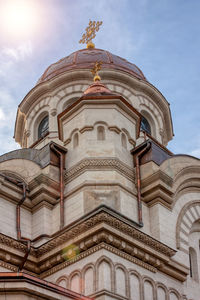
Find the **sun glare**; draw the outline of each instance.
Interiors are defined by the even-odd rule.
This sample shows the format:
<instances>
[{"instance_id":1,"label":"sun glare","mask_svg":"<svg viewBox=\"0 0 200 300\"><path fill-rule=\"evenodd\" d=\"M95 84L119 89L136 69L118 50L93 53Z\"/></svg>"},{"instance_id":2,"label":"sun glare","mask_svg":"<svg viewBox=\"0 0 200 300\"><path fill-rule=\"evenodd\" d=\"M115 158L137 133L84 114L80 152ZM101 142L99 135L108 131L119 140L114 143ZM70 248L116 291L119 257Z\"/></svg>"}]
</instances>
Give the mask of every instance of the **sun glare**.
<instances>
[{"instance_id":1,"label":"sun glare","mask_svg":"<svg viewBox=\"0 0 200 300\"><path fill-rule=\"evenodd\" d=\"M5 0L3 1L2 1L0 6L1 24L1 29L3 29L4 33L9 34L15 35L16 36L20 35L21 36L26 34L30 34L35 30L36 24L36 9L33 4L34 4L34 2L30 0Z\"/></svg>"}]
</instances>

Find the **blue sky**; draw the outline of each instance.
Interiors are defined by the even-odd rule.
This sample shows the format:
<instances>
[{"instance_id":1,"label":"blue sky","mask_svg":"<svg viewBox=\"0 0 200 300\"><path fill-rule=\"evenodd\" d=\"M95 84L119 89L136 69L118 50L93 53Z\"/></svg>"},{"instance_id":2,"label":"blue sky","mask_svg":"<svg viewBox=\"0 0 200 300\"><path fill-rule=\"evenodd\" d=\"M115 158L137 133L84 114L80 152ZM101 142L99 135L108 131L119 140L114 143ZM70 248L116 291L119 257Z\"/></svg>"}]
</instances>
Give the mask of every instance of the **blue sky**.
<instances>
[{"instance_id":1,"label":"blue sky","mask_svg":"<svg viewBox=\"0 0 200 300\"><path fill-rule=\"evenodd\" d=\"M194 0L100 0L96 1L88 0L26 0L31 9L36 22L32 28L25 27L24 32L8 29L2 23L4 8L7 2L15 3L19 0L0 0L0 142L0 155L19 147L13 140L15 117L17 106L28 92L35 84L44 71L50 64L71 53L84 47L78 43L89 19L104 21L95 40L96 47L104 49L122 57L139 66L149 81L160 90L170 104L175 135L173 140L169 143L168 148L175 153L184 153L200 157L200 119L199 115L200 107L200 97L199 93L200 81L200 0Z\"/></svg>"}]
</instances>

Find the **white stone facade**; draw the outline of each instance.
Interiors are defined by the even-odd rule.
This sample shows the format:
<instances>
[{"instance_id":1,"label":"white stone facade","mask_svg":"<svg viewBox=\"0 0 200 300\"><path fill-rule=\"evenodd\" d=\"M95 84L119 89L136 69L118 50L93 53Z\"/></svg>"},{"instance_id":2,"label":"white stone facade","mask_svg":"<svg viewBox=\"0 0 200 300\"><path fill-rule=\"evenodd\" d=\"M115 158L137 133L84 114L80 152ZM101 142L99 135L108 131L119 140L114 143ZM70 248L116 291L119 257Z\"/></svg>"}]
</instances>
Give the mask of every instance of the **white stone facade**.
<instances>
[{"instance_id":1,"label":"white stone facade","mask_svg":"<svg viewBox=\"0 0 200 300\"><path fill-rule=\"evenodd\" d=\"M17 272L20 265L24 263L20 270L83 295L97 299L178 300L198 300L200 293L200 254L199 250L200 230L200 161L196 158L184 155L173 155L165 147L173 135L172 122L168 103L158 90L148 82L125 72L103 66L101 72L102 82L87 88L92 84L89 68L71 69L35 86L19 105L15 130L15 138L21 145L23 149L0 156L0 272ZM48 131L38 140L38 129L42 121L47 115L49 120ZM151 129L151 135L140 130L142 115L148 122ZM22 187L21 182L26 185L24 200L22 196ZM3 292L0 276L0 300ZM62 299L71 299L77 295L66 296ZM139 162L140 177L138 177L137 158ZM30 298L28 293L24 299L38 299ZM34 288L30 287L29 293L33 293ZM143 154L138 158L139 153L144 150ZM28 251L28 239L31 245ZM44 296L41 290L40 300ZM55 297L52 293L52 299L60 299ZM16 207L20 210L17 216ZM60 159L64 160L63 166ZM141 205L139 199L141 193Z\"/></svg>"}]
</instances>

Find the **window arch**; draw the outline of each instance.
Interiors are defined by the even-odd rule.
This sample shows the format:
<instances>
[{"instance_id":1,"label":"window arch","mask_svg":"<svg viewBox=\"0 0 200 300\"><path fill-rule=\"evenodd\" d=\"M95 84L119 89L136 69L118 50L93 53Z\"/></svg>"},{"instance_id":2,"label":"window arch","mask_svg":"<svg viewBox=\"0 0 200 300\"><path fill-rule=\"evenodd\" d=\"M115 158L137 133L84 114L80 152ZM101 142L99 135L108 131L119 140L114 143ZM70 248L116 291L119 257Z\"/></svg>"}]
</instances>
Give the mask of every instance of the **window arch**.
<instances>
[{"instance_id":1,"label":"window arch","mask_svg":"<svg viewBox=\"0 0 200 300\"><path fill-rule=\"evenodd\" d=\"M97 140L105 140L105 128L102 126L98 126L97 129Z\"/></svg>"},{"instance_id":2,"label":"window arch","mask_svg":"<svg viewBox=\"0 0 200 300\"><path fill-rule=\"evenodd\" d=\"M49 115L45 116L39 124L38 129L38 139L39 139L44 137L47 132L48 134L49 128L49 116L47 116Z\"/></svg>"},{"instance_id":3,"label":"window arch","mask_svg":"<svg viewBox=\"0 0 200 300\"><path fill-rule=\"evenodd\" d=\"M79 138L78 133L75 133L73 137L73 148L76 148L78 146L79 142Z\"/></svg>"},{"instance_id":4,"label":"window arch","mask_svg":"<svg viewBox=\"0 0 200 300\"><path fill-rule=\"evenodd\" d=\"M151 135L151 127L147 119L143 116L142 115L141 122L141 128L140 126L141 131L145 131L147 133Z\"/></svg>"}]
</instances>

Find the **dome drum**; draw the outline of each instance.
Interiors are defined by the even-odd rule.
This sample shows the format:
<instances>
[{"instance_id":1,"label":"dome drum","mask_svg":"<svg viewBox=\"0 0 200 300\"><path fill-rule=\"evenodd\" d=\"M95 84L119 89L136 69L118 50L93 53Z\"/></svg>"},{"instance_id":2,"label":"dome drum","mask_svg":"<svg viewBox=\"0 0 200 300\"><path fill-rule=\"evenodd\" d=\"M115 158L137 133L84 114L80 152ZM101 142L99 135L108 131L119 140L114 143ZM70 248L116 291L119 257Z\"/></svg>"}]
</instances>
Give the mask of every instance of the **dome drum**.
<instances>
[{"instance_id":1,"label":"dome drum","mask_svg":"<svg viewBox=\"0 0 200 300\"><path fill-rule=\"evenodd\" d=\"M110 95L117 95L123 97L128 103L145 117L151 126L153 137L166 146L168 141L173 137L172 125L169 104L159 91L148 82L139 68L125 60L106 51L99 49L84 49L73 53L67 57L62 59L56 63L49 66L40 79L38 83L23 100L19 106L15 126L15 139L23 147L42 147L53 138L56 143L60 143L58 136L58 126L55 118L67 107L77 99L85 96L85 94L92 96L92 92L95 96ZM91 76L89 71L97 60L102 62L101 75L105 84L110 88L107 88L100 83L97 89L94 89L94 84L90 85L90 80ZM39 124L44 113L49 116L49 135L45 143L41 142L37 144L37 133Z\"/></svg>"}]
</instances>

